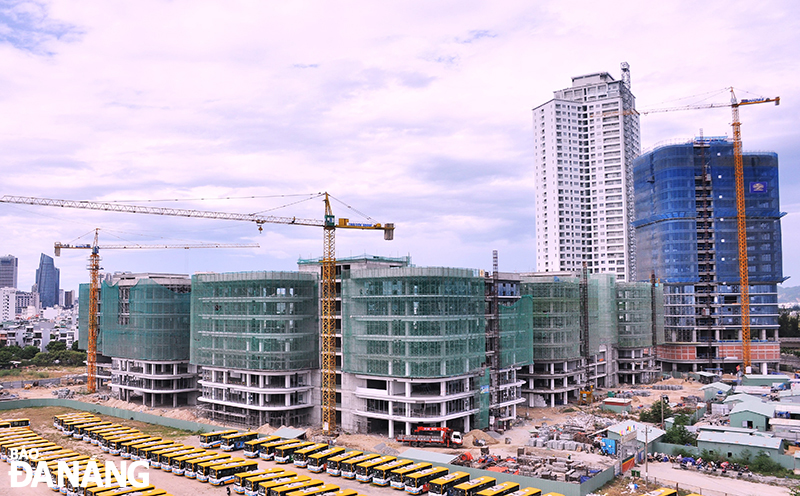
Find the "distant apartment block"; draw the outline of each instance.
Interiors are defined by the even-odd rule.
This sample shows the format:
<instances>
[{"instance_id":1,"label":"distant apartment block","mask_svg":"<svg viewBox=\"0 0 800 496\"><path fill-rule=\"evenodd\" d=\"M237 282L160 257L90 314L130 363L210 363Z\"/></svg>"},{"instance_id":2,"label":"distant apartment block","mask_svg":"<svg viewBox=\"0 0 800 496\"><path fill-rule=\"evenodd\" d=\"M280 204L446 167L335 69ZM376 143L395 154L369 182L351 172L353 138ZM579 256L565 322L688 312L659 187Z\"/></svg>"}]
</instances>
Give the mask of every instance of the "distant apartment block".
<instances>
[{"instance_id":1,"label":"distant apartment block","mask_svg":"<svg viewBox=\"0 0 800 496\"><path fill-rule=\"evenodd\" d=\"M572 87L554 92L553 99L533 109L534 149L534 170L537 272L581 271L585 263L590 273L611 273L618 280L632 280L635 267L635 238L631 222L633 218L633 161L640 152L639 122L631 89L628 63L622 63L622 80L616 80L607 72L589 74L572 78Z\"/></svg>"},{"instance_id":2,"label":"distant apartment block","mask_svg":"<svg viewBox=\"0 0 800 496\"><path fill-rule=\"evenodd\" d=\"M18 278L18 260L14 255L0 256L0 288L10 287L17 288Z\"/></svg>"}]
</instances>

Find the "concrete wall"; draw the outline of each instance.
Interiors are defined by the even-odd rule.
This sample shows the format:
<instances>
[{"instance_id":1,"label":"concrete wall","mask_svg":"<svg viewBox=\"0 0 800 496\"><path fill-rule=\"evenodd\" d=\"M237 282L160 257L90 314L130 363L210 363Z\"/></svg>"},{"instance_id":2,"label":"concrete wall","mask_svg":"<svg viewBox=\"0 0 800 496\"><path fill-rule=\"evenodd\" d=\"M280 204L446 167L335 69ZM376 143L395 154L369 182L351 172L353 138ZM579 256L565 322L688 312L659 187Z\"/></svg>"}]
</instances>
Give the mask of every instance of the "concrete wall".
<instances>
[{"instance_id":1,"label":"concrete wall","mask_svg":"<svg viewBox=\"0 0 800 496\"><path fill-rule=\"evenodd\" d=\"M730 414L730 427L740 427L753 428L763 432L768 431L768 419L766 416L747 411L743 411ZM747 424L747 421L752 422L752 426Z\"/></svg>"}]
</instances>

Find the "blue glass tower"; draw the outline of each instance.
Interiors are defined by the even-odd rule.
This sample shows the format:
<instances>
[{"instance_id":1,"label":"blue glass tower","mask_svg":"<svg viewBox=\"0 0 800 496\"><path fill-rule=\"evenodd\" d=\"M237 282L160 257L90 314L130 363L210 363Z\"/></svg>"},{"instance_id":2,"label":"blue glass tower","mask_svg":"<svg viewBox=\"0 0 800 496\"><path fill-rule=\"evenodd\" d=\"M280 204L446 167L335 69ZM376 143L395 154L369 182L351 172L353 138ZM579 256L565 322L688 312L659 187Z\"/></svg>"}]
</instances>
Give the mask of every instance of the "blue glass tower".
<instances>
[{"instance_id":1,"label":"blue glass tower","mask_svg":"<svg viewBox=\"0 0 800 496\"><path fill-rule=\"evenodd\" d=\"M53 258L41 253L39 268L36 271L36 290L39 294L41 307L44 308L56 306L59 302L59 287L60 273L59 269L55 267Z\"/></svg>"},{"instance_id":2,"label":"blue glass tower","mask_svg":"<svg viewBox=\"0 0 800 496\"><path fill-rule=\"evenodd\" d=\"M635 221L637 256L637 280L648 280L653 275L664 283L665 303L665 345L659 347L659 359L664 369L681 371L715 369L733 372L742 359L739 281L738 241L736 215L733 143L723 138L699 139L683 144L659 147L634 161ZM777 336L778 323L777 284L783 280L779 199L778 158L775 153L747 153L743 156L750 293L752 354L753 362L765 373L767 368L776 368L780 357Z\"/></svg>"}]
</instances>

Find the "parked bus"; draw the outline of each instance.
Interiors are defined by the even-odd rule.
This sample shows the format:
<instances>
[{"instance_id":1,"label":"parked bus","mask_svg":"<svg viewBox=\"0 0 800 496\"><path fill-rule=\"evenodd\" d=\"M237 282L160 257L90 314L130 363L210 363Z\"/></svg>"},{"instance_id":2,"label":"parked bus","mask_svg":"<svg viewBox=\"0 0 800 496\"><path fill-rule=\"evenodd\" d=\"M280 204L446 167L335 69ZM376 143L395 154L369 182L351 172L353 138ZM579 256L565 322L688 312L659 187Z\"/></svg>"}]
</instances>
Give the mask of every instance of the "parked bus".
<instances>
[{"instance_id":1,"label":"parked bus","mask_svg":"<svg viewBox=\"0 0 800 496\"><path fill-rule=\"evenodd\" d=\"M207 453L209 452L201 448L193 448L187 451L172 452L170 453L160 455L161 471L172 472L173 470L173 464L177 459L185 457L187 459L192 457L190 456L198 456L203 453Z\"/></svg>"},{"instance_id":2,"label":"parked bus","mask_svg":"<svg viewBox=\"0 0 800 496\"><path fill-rule=\"evenodd\" d=\"M222 437L221 449L226 452L238 450L244 448L245 443L252 440L258 439L258 432L246 432L244 433L239 433L228 435Z\"/></svg>"},{"instance_id":3,"label":"parked bus","mask_svg":"<svg viewBox=\"0 0 800 496\"><path fill-rule=\"evenodd\" d=\"M449 496L451 489L457 485L467 482L470 478L470 474L463 472L455 472L431 481L429 484L429 494L437 496Z\"/></svg>"},{"instance_id":4,"label":"parked bus","mask_svg":"<svg viewBox=\"0 0 800 496\"><path fill-rule=\"evenodd\" d=\"M483 490L477 493L478 496L505 496L509 494L519 490L520 487L518 483L507 481L493 486Z\"/></svg>"},{"instance_id":5,"label":"parked bus","mask_svg":"<svg viewBox=\"0 0 800 496\"><path fill-rule=\"evenodd\" d=\"M151 437L143 440L123 443L123 445L126 449L120 452L123 459L130 459L137 460L140 458L139 454L139 450L145 448L153 446L159 446L171 443L171 441L158 437Z\"/></svg>"},{"instance_id":6,"label":"parked bus","mask_svg":"<svg viewBox=\"0 0 800 496\"><path fill-rule=\"evenodd\" d=\"M6 419L0 420L0 428L7 428L26 427L30 428L30 420L26 418L19 418L17 419Z\"/></svg>"},{"instance_id":7,"label":"parked bus","mask_svg":"<svg viewBox=\"0 0 800 496\"><path fill-rule=\"evenodd\" d=\"M338 455L332 457L328 459L326 469L326 473L332 476L337 477L341 475L341 464L348 459L358 457L364 454L363 452L354 450Z\"/></svg>"},{"instance_id":8,"label":"parked bus","mask_svg":"<svg viewBox=\"0 0 800 496\"><path fill-rule=\"evenodd\" d=\"M210 460L195 464L195 479L200 482L207 483L209 478L210 469L215 466L230 463L236 463L246 461L242 458L234 458L229 455L225 455L229 457L226 459L214 460Z\"/></svg>"},{"instance_id":9,"label":"parked bus","mask_svg":"<svg viewBox=\"0 0 800 496\"><path fill-rule=\"evenodd\" d=\"M420 462L411 465L407 465L396 469L389 472L389 482L391 487L396 490L405 490L405 476L412 473L428 469L432 467L432 464L427 462Z\"/></svg>"},{"instance_id":10,"label":"parked bus","mask_svg":"<svg viewBox=\"0 0 800 496\"><path fill-rule=\"evenodd\" d=\"M161 467L161 456L164 454L169 454L175 452L184 452L191 451L194 447L185 445L180 443L175 443L174 445L155 450L149 450L146 456L146 460L148 461L150 467L160 469Z\"/></svg>"},{"instance_id":11,"label":"parked bus","mask_svg":"<svg viewBox=\"0 0 800 496\"><path fill-rule=\"evenodd\" d=\"M238 494L244 494L244 481L251 478L255 478L266 475L283 473L285 471L281 468L276 467L269 469L257 469L245 472L235 474L233 485L234 492Z\"/></svg>"},{"instance_id":12,"label":"parked bus","mask_svg":"<svg viewBox=\"0 0 800 496\"><path fill-rule=\"evenodd\" d=\"M449 470L443 467L434 467L408 474L404 476L404 484L406 493L417 495L429 492L431 481L438 479L448 474Z\"/></svg>"},{"instance_id":13,"label":"parked bus","mask_svg":"<svg viewBox=\"0 0 800 496\"><path fill-rule=\"evenodd\" d=\"M128 442L146 439L151 437L143 433L139 432L140 433L134 433L124 434L119 437L115 437L105 438L103 442L105 446L101 445L101 449L113 455L120 455L123 448L123 444Z\"/></svg>"},{"instance_id":14,"label":"parked bus","mask_svg":"<svg viewBox=\"0 0 800 496\"><path fill-rule=\"evenodd\" d=\"M269 484L273 482L280 483L287 483L295 481L298 476L295 472L287 471L283 471L270 474L261 475L254 478L248 478L243 481L244 494L247 496L257 496L259 488L262 483ZM308 479L299 479L303 481ZM309 476L301 476L307 478Z\"/></svg>"},{"instance_id":15,"label":"parked bus","mask_svg":"<svg viewBox=\"0 0 800 496\"><path fill-rule=\"evenodd\" d=\"M271 443L272 442L279 441L280 437L274 435L247 441L245 444L243 451L244 456L248 458L255 458L259 456L259 448L261 444Z\"/></svg>"},{"instance_id":16,"label":"parked bus","mask_svg":"<svg viewBox=\"0 0 800 496\"><path fill-rule=\"evenodd\" d=\"M108 487L93 491L91 496L140 496L143 494L149 494L155 492L156 495L162 495L166 493L166 491L155 488L155 486L149 485L143 488L134 487L130 485L126 485L125 487L110 488Z\"/></svg>"},{"instance_id":17,"label":"parked bus","mask_svg":"<svg viewBox=\"0 0 800 496\"><path fill-rule=\"evenodd\" d=\"M157 452L158 455L157 460L152 460L151 466L158 468L164 471L171 471L171 462L173 458L184 455L203 452L205 450L191 446L185 445L181 448L175 449L168 449L163 451Z\"/></svg>"},{"instance_id":18,"label":"parked bus","mask_svg":"<svg viewBox=\"0 0 800 496\"><path fill-rule=\"evenodd\" d=\"M275 451L273 459L276 463L284 464L285 463L291 463L293 459L293 455L296 450L306 448L314 445L315 443L303 441L297 441L296 443L281 445L275 448Z\"/></svg>"},{"instance_id":19,"label":"parked bus","mask_svg":"<svg viewBox=\"0 0 800 496\"><path fill-rule=\"evenodd\" d=\"M293 477L280 477L258 483L255 495L258 496L267 496L271 488L281 486L292 484L299 482L312 480L309 476L301 475L297 475Z\"/></svg>"},{"instance_id":20,"label":"parked bus","mask_svg":"<svg viewBox=\"0 0 800 496\"><path fill-rule=\"evenodd\" d=\"M328 444L324 443L314 443L310 446L296 449L292 456L294 466L303 467L307 467L308 463L308 457L313 454L324 451L328 448Z\"/></svg>"},{"instance_id":21,"label":"parked bus","mask_svg":"<svg viewBox=\"0 0 800 496\"><path fill-rule=\"evenodd\" d=\"M7 447L15 447L15 446L25 442L33 442L44 439L38 435L29 431L33 435L22 435L8 436L3 438L0 442L0 458L4 461L9 461L6 457Z\"/></svg>"},{"instance_id":22,"label":"parked bus","mask_svg":"<svg viewBox=\"0 0 800 496\"><path fill-rule=\"evenodd\" d=\"M345 453L346 449L342 447L333 447L312 454L307 457L307 463L306 468L313 473L320 473L326 471L327 461L331 458Z\"/></svg>"},{"instance_id":23,"label":"parked bus","mask_svg":"<svg viewBox=\"0 0 800 496\"><path fill-rule=\"evenodd\" d=\"M677 496L677 490L672 488L663 488L663 487L656 490L646 493L650 496Z\"/></svg>"},{"instance_id":24,"label":"parked bus","mask_svg":"<svg viewBox=\"0 0 800 496\"><path fill-rule=\"evenodd\" d=\"M120 424L113 424L108 425L91 427L86 429L83 440L87 442L91 442L100 434L108 432L112 432L120 429L124 427Z\"/></svg>"},{"instance_id":25,"label":"parked bus","mask_svg":"<svg viewBox=\"0 0 800 496\"><path fill-rule=\"evenodd\" d=\"M17 460L23 462L30 463L31 459L35 458L34 467L42 457L52 453L64 451L63 447L54 443L48 443L50 444L37 446L27 449L25 453L19 453Z\"/></svg>"},{"instance_id":26,"label":"parked bus","mask_svg":"<svg viewBox=\"0 0 800 496\"><path fill-rule=\"evenodd\" d=\"M62 448L61 450L55 451L50 452L44 455L41 455L37 458L36 463L43 461L47 463L51 461L68 461L73 458L77 458L81 456L86 456L88 459L88 456L77 453L70 449Z\"/></svg>"},{"instance_id":27,"label":"parked bus","mask_svg":"<svg viewBox=\"0 0 800 496\"><path fill-rule=\"evenodd\" d=\"M360 463L355 467L356 479L361 483L371 483L375 467L397 460L395 456L382 456L380 457Z\"/></svg>"},{"instance_id":28,"label":"parked bus","mask_svg":"<svg viewBox=\"0 0 800 496\"><path fill-rule=\"evenodd\" d=\"M474 496L479 492L495 485L496 483L496 479L492 477L480 477L458 485L452 488L451 496Z\"/></svg>"},{"instance_id":29,"label":"parked bus","mask_svg":"<svg viewBox=\"0 0 800 496\"><path fill-rule=\"evenodd\" d=\"M118 430L112 430L101 434L97 434L93 440L92 439L92 443L103 449L104 447L106 452L108 451L108 443L106 443L106 439L128 436L142 433L136 429L128 428L123 428Z\"/></svg>"},{"instance_id":30,"label":"parked bus","mask_svg":"<svg viewBox=\"0 0 800 496\"><path fill-rule=\"evenodd\" d=\"M236 474L244 472L256 471L258 468L258 463L254 460L245 460L240 458L236 458L237 462L230 462L210 467L209 471L208 482L214 486L233 484Z\"/></svg>"},{"instance_id":31,"label":"parked bus","mask_svg":"<svg viewBox=\"0 0 800 496\"><path fill-rule=\"evenodd\" d=\"M331 484L324 484L320 486L315 486L307 487L297 491L291 492L286 496L310 496L321 495L329 493L338 491L340 489L339 486Z\"/></svg>"},{"instance_id":32,"label":"parked bus","mask_svg":"<svg viewBox=\"0 0 800 496\"><path fill-rule=\"evenodd\" d=\"M60 431L63 431L63 425L67 420L81 418L94 417L94 415L90 413L86 412L74 412L76 413L71 413L54 416L53 426Z\"/></svg>"},{"instance_id":33,"label":"parked bus","mask_svg":"<svg viewBox=\"0 0 800 496\"><path fill-rule=\"evenodd\" d=\"M88 433L90 429L100 429L114 425L109 421L101 421L93 424L83 424L78 426L74 429L73 436L74 438L79 440L88 441Z\"/></svg>"},{"instance_id":34,"label":"parked bus","mask_svg":"<svg viewBox=\"0 0 800 496\"><path fill-rule=\"evenodd\" d=\"M413 464L413 460L403 459L399 459L391 462L376 466L374 469L371 484L376 486L383 487L388 486L390 481L389 479L391 471Z\"/></svg>"},{"instance_id":35,"label":"parked bus","mask_svg":"<svg viewBox=\"0 0 800 496\"><path fill-rule=\"evenodd\" d=\"M14 442L4 443L0 448L0 458L4 461L10 462L9 458L10 450L12 449L16 449L18 454L22 449L26 450L35 447L55 444L43 438L36 436L38 437L12 441Z\"/></svg>"},{"instance_id":36,"label":"parked bus","mask_svg":"<svg viewBox=\"0 0 800 496\"><path fill-rule=\"evenodd\" d=\"M233 430L225 430L208 433L204 433L199 435L200 441L200 447L207 449L213 449L219 447L222 443L222 437L228 435L235 434L239 431Z\"/></svg>"},{"instance_id":37,"label":"parked bus","mask_svg":"<svg viewBox=\"0 0 800 496\"><path fill-rule=\"evenodd\" d=\"M159 444L138 448L132 455L132 460L144 460L150 464L150 457L151 453L165 449L168 449L172 447L179 447L183 445L174 441L168 440L163 440Z\"/></svg>"},{"instance_id":38,"label":"parked bus","mask_svg":"<svg viewBox=\"0 0 800 496\"><path fill-rule=\"evenodd\" d=\"M305 481L292 483L281 486L276 486L269 489L267 496L285 496L292 492L295 492L305 488L325 485L325 481L315 479Z\"/></svg>"},{"instance_id":39,"label":"parked bus","mask_svg":"<svg viewBox=\"0 0 800 496\"><path fill-rule=\"evenodd\" d=\"M278 446L282 446L288 444L293 444L299 442L295 439L288 440L279 440L271 442L258 445L259 451L259 456L261 459L269 461L274 457L275 450Z\"/></svg>"},{"instance_id":40,"label":"parked bus","mask_svg":"<svg viewBox=\"0 0 800 496\"><path fill-rule=\"evenodd\" d=\"M340 490L333 492L324 493L319 496L364 496L359 494L357 490L351 489L340 489Z\"/></svg>"},{"instance_id":41,"label":"parked bus","mask_svg":"<svg viewBox=\"0 0 800 496\"><path fill-rule=\"evenodd\" d=\"M343 478L352 480L355 479L355 467L360 463L380 457L381 455L372 453L368 453L355 457L349 458L340 462L340 474Z\"/></svg>"},{"instance_id":42,"label":"parked bus","mask_svg":"<svg viewBox=\"0 0 800 496\"><path fill-rule=\"evenodd\" d=\"M221 463L225 460L230 459L230 455L211 452L213 454L198 457L184 462L183 465L184 469L183 476L192 479L196 478L200 463L213 462Z\"/></svg>"},{"instance_id":43,"label":"parked bus","mask_svg":"<svg viewBox=\"0 0 800 496\"><path fill-rule=\"evenodd\" d=\"M65 429L63 432L64 435L68 437L72 437L76 439L82 439L82 434L78 433L84 428L95 426L103 423L104 421L98 417L94 418L76 422L67 422L65 425Z\"/></svg>"},{"instance_id":44,"label":"parked bus","mask_svg":"<svg viewBox=\"0 0 800 496\"><path fill-rule=\"evenodd\" d=\"M526 487L526 488L518 490L508 495L509 496L541 496L543 492L539 489L530 487Z\"/></svg>"},{"instance_id":45,"label":"parked bus","mask_svg":"<svg viewBox=\"0 0 800 496\"><path fill-rule=\"evenodd\" d=\"M170 471L175 475L179 476L183 476L188 465L197 459L204 457L209 458L220 454L216 452L199 448L199 453L189 453L176 457L172 457L170 465L171 465Z\"/></svg>"}]
</instances>

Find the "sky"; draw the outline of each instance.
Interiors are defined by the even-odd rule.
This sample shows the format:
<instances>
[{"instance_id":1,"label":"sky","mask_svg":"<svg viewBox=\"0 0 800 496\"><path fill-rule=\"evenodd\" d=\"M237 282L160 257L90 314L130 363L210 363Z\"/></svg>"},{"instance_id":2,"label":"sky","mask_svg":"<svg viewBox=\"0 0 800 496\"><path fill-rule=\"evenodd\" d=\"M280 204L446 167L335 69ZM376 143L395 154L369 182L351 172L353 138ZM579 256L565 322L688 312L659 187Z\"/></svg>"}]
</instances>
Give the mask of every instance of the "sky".
<instances>
[{"instance_id":1,"label":"sky","mask_svg":"<svg viewBox=\"0 0 800 496\"><path fill-rule=\"evenodd\" d=\"M778 152L781 172L784 266L787 286L800 285L800 259L793 248L800 242L800 199L792 194L800 185L800 3L780 1L638 2L532 1L224 1L191 0L116 2L94 0L0 1L0 195L123 202L154 206L321 219L324 214L320 191L333 195L333 214L359 222L395 223L395 241L384 241L380 231L337 230L337 255L410 256L415 265L492 269L492 250L498 250L500 271L535 271L532 108L552 99L554 91L571 86L571 77L604 71L619 79L621 62L629 62L638 110L728 102L731 85L739 98L781 96L781 106L757 105L741 108L744 150ZM102 212L0 203L0 253L19 257L19 289L30 289L41 252L52 256L54 243L89 243L97 227L101 245L137 244L258 243L260 248L200 249L100 249L104 271L191 273L213 271L296 270L298 258L319 258L323 248L320 228L267 224L261 234L252 223ZM705 136L730 136L730 108L654 113L640 117L642 149L673 140L688 140L703 130ZM64 250L55 263L61 270L61 288L70 290L87 281L87 250Z\"/></svg>"}]
</instances>

